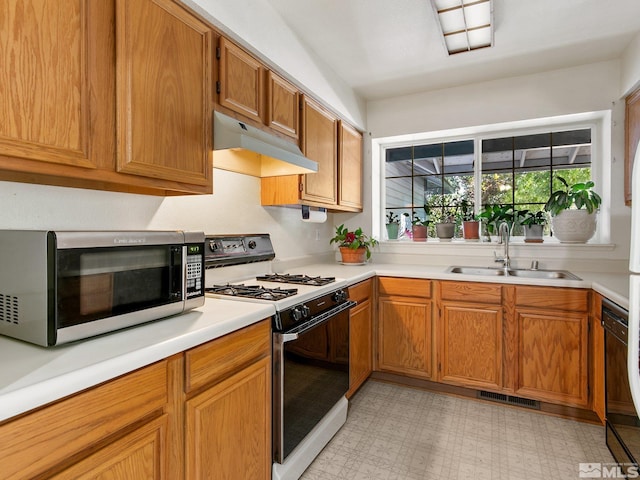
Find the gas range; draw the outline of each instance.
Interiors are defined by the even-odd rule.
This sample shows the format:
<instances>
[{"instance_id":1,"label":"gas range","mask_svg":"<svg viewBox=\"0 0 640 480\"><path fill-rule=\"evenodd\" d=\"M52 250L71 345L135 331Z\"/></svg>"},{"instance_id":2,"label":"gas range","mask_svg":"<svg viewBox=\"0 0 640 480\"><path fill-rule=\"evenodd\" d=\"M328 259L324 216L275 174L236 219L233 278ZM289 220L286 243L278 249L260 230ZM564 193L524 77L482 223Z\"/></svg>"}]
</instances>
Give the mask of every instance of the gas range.
<instances>
[{"instance_id":1,"label":"gas range","mask_svg":"<svg viewBox=\"0 0 640 480\"><path fill-rule=\"evenodd\" d=\"M278 313L299 307L304 311L303 305L307 302L328 295L327 307L336 303L331 298L341 299L345 290L346 282L343 278L310 276L303 272L277 273L270 272L270 265L266 262L276 258L269 234L245 234L241 235L207 235L205 243L205 295L211 297L243 301L272 303Z\"/></svg>"}]
</instances>

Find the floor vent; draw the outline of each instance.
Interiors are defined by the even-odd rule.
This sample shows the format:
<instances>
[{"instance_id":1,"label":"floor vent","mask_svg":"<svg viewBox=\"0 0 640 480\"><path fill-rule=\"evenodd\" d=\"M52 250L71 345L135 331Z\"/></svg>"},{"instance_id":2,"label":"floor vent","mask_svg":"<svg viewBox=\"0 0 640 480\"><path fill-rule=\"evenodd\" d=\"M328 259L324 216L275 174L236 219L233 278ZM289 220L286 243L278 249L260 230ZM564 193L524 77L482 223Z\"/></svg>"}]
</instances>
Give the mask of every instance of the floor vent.
<instances>
[{"instance_id":1,"label":"floor vent","mask_svg":"<svg viewBox=\"0 0 640 480\"><path fill-rule=\"evenodd\" d=\"M477 398L502 403L534 409L539 410L540 408L540 402L538 401L497 393L485 391L478 391L477 394Z\"/></svg>"}]
</instances>

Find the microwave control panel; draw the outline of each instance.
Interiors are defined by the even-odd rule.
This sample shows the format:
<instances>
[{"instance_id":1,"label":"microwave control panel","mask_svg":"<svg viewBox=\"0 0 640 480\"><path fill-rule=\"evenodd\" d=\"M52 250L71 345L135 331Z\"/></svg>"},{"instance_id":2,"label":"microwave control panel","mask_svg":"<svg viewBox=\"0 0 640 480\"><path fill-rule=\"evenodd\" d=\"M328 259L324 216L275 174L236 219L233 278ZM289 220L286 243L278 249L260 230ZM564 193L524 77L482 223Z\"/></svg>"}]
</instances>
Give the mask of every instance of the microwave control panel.
<instances>
[{"instance_id":1,"label":"microwave control panel","mask_svg":"<svg viewBox=\"0 0 640 480\"><path fill-rule=\"evenodd\" d=\"M204 243L186 244L186 298L190 298L204 295Z\"/></svg>"}]
</instances>

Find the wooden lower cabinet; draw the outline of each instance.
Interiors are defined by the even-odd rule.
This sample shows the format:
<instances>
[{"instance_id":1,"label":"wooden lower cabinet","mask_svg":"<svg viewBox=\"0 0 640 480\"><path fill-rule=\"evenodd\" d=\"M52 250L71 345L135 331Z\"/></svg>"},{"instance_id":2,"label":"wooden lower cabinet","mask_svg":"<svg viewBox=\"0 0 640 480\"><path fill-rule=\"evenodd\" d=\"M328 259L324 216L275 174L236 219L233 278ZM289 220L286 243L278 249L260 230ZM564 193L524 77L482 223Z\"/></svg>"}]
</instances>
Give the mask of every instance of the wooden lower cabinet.
<instances>
[{"instance_id":1,"label":"wooden lower cabinet","mask_svg":"<svg viewBox=\"0 0 640 480\"><path fill-rule=\"evenodd\" d=\"M0 460L3 480L21 480L34 478L135 480L228 479L271 479L271 323L268 319L263 321L33 411L0 423Z\"/></svg>"},{"instance_id":2,"label":"wooden lower cabinet","mask_svg":"<svg viewBox=\"0 0 640 480\"><path fill-rule=\"evenodd\" d=\"M589 294L588 290L540 287L518 286L516 290L515 322L517 326L517 363L518 367L515 393L520 396L549 402L582 407L588 407L588 320Z\"/></svg>"},{"instance_id":3,"label":"wooden lower cabinet","mask_svg":"<svg viewBox=\"0 0 640 480\"><path fill-rule=\"evenodd\" d=\"M166 447L167 441L166 434L168 419L168 415L165 415L146 424L127 435L70 467L59 474L51 477L52 480L69 480L92 479L151 480L170 479L165 467L165 460L167 456Z\"/></svg>"},{"instance_id":4,"label":"wooden lower cabinet","mask_svg":"<svg viewBox=\"0 0 640 480\"><path fill-rule=\"evenodd\" d=\"M269 479L271 474L270 456L271 452L271 359L267 356L186 402L186 478L192 480L236 479Z\"/></svg>"},{"instance_id":5,"label":"wooden lower cabinet","mask_svg":"<svg viewBox=\"0 0 640 480\"><path fill-rule=\"evenodd\" d=\"M207 343L186 352L185 357L186 382L185 437L185 478L189 480L242 479L250 480L271 479L271 324L269 319Z\"/></svg>"},{"instance_id":6,"label":"wooden lower cabinet","mask_svg":"<svg viewBox=\"0 0 640 480\"><path fill-rule=\"evenodd\" d=\"M370 375L373 369L373 355L372 351L373 327L372 289L373 285L373 280L366 280L348 288L350 299L358 303L351 311L349 316L350 324L350 347L349 351L350 361L349 365L350 371L350 386L347 398L351 397L366 380Z\"/></svg>"},{"instance_id":7,"label":"wooden lower cabinet","mask_svg":"<svg viewBox=\"0 0 640 480\"><path fill-rule=\"evenodd\" d=\"M440 334L439 381L475 388L498 390L503 387L503 312L501 302L501 286L497 284L485 284L466 282L439 282L440 313L439 330Z\"/></svg>"},{"instance_id":8,"label":"wooden lower cabinet","mask_svg":"<svg viewBox=\"0 0 640 480\"><path fill-rule=\"evenodd\" d=\"M175 433L168 430L168 416L162 412L167 407L169 376L171 364L180 360L165 360L18 417L0 425L0 462L3 466L1 476L4 480L48 477L61 478L101 478L99 472L111 475L103 478L121 479L142 478L162 479L170 477L167 471L169 439L176 438ZM86 472L95 472L93 476Z\"/></svg>"},{"instance_id":9,"label":"wooden lower cabinet","mask_svg":"<svg viewBox=\"0 0 640 480\"><path fill-rule=\"evenodd\" d=\"M604 371L605 357L604 353L605 349L605 340L604 329L601 323L602 296L600 294L593 292L591 298L591 304L589 348L589 376L591 408L598 416L604 425L605 418L605 384Z\"/></svg>"},{"instance_id":10,"label":"wooden lower cabinet","mask_svg":"<svg viewBox=\"0 0 640 480\"><path fill-rule=\"evenodd\" d=\"M433 378L433 355L432 334L433 324L431 292L431 281L425 280L382 277L378 280L379 289L377 335L377 370L429 379ZM417 296L406 296L412 294Z\"/></svg>"}]
</instances>

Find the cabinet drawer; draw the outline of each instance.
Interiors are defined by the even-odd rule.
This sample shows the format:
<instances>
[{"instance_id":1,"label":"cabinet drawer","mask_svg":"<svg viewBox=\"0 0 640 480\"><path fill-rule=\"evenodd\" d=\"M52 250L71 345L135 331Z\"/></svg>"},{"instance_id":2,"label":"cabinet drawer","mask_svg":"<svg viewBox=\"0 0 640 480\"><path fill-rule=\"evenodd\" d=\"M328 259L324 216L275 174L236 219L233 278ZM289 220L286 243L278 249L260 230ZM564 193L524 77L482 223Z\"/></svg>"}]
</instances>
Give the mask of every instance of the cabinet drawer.
<instances>
[{"instance_id":1,"label":"cabinet drawer","mask_svg":"<svg viewBox=\"0 0 640 480\"><path fill-rule=\"evenodd\" d=\"M348 287L349 296L350 300L360 303L371 297L372 291L372 280L366 280L359 283L352 285Z\"/></svg>"},{"instance_id":2,"label":"cabinet drawer","mask_svg":"<svg viewBox=\"0 0 640 480\"><path fill-rule=\"evenodd\" d=\"M27 414L0 426L0 440L4 479L31 478L80 452L117 431L156 411L160 411L167 403L167 360L152 365Z\"/></svg>"},{"instance_id":3,"label":"cabinet drawer","mask_svg":"<svg viewBox=\"0 0 640 480\"><path fill-rule=\"evenodd\" d=\"M186 384L186 391L190 392L211 383L220 381L254 361L270 354L271 346L271 320L268 319L189 350L185 354Z\"/></svg>"},{"instance_id":4,"label":"cabinet drawer","mask_svg":"<svg viewBox=\"0 0 640 480\"><path fill-rule=\"evenodd\" d=\"M586 312L588 308L589 291L586 289L576 289L549 287L520 286L516 288L516 306L521 306L539 308L553 308L551 309L579 312Z\"/></svg>"},{"instance_id":5,"label":"cabinet drawer","mask_svg":"<svg viewBox=\"0 0 640 480\"><path fill-rule=\"evenodd\" d=\"M502 301L502 286L498 284L483 283L443 281L441 284L441 296L442 300L447 300L482 303L487 304L500 304Z\"/></svg>"},{"instance_id":6,"label":"cabinet drawer","mask_svg":"<svg viewBox=\"0 0 640 480\"><path fill-rule=\"evenodd\" d=\"M380 295L395 295L409 297L414 297L431 298L431 280L406 278L386 277L380 277L378 281Z\"/></svg>"}]
</instances>

